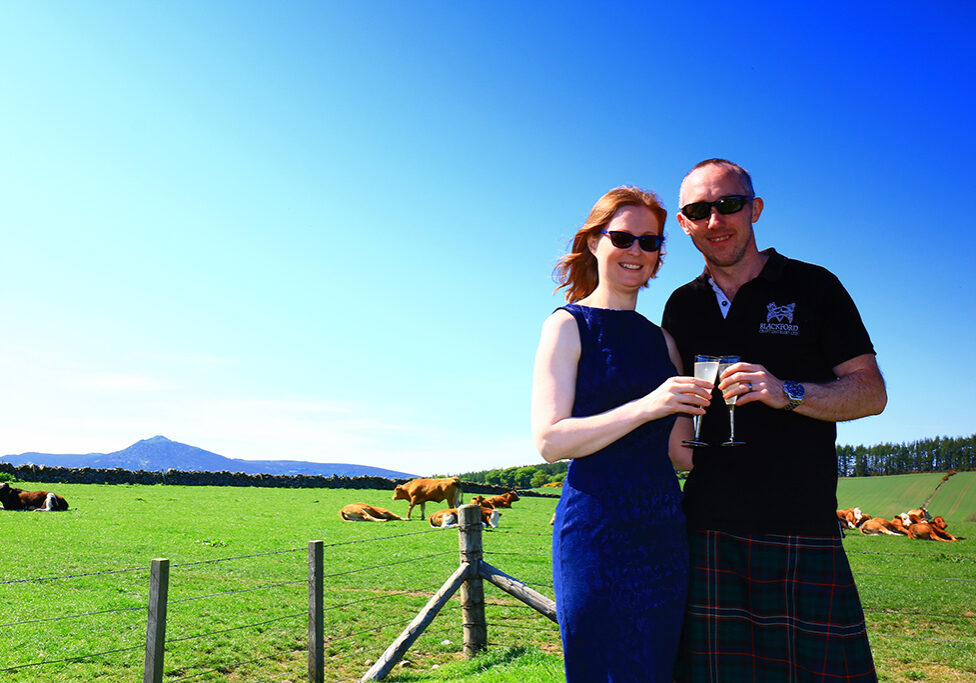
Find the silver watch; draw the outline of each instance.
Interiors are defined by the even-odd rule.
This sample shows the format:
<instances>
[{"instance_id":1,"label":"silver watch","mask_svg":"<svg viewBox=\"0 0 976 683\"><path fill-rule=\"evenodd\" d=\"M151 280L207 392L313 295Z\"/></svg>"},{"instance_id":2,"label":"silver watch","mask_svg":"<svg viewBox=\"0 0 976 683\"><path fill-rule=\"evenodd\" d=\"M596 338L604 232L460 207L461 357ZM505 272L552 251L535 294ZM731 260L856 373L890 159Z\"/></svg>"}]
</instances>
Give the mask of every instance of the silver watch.
<instances>
[{"instance_id":1,"label":"silver watch","mask_svg":"<svg viewBox=\"0 0 976 683\"><path fill-rule=\"evenodd\" d=\"M791 381L786 381L783 386L784 392L790 403L784 408L787 411L791 411L798 407L802 402L805 394L805 389L803 385L797 382Z\"/></svg>"}]
</instances>

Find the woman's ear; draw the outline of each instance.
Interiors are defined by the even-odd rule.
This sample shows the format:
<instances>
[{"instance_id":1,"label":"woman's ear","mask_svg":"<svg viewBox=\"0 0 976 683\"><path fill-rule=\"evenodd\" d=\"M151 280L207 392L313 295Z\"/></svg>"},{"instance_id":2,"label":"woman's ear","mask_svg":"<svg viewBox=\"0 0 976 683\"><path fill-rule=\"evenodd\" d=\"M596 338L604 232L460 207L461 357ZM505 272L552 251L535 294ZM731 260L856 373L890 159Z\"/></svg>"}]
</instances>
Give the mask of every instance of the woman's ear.
<instances>
[{"instance_id":1,"label":"woman's ear","mask_svg":"<svg viewBox=\"0 0 976 683\"><path fill-rule=\"evenodd\" d=\"M601 236L601 233L597 232L592 234L587 238L587 242L590 253L594 255L596 254L598 242Z\"/></svg>"}]
</instances>

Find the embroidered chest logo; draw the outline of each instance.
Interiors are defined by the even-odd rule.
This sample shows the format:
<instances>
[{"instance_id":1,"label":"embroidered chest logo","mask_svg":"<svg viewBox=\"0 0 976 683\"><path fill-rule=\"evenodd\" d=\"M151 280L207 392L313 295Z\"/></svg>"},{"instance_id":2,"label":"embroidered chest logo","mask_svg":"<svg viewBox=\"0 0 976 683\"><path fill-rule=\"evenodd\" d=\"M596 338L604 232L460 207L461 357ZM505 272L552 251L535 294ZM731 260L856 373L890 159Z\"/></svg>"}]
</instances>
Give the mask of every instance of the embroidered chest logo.
<instances>
[{"instance_id":1,"label":"embroidered chest logo","mask_svg":"<svg viewBox=\"0 0 976 683\"><path fill-rule=\"evenodd\" d=\"M766 322L759 325L759 333L768 334L782 334L794 336L798 335L800 326L793 324L796 302L785 305L778 306L774 300L768 304L766 308Z\"/></svg>"},{"instance_id":2,"label":"embroidered chest logo","mask_svg":"<svg viewBox=\"0 0 976 683\"><path fill-rule=\"evenodd\" d=\"M795 307L795 303L783 306L776 306L775 302L772 302L767 305L767 315L766 322L776 321L793 323L793 312Z\"/></svg>"}]
</instances>

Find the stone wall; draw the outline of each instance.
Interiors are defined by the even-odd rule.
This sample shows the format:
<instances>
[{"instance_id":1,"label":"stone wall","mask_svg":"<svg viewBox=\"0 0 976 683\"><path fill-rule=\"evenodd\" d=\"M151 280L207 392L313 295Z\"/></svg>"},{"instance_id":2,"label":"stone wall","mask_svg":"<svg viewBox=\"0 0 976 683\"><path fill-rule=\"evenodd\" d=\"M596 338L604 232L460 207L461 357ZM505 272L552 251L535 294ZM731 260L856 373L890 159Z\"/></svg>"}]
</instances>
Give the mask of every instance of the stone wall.
<instances>
[{"instance_id":1,"label":"stone wall","mask_svg":"<svg viewBox=\"0 0 976 683\"><path fill-rule=\"evenodd\" d=\"M300 488L322 488L391 490L410 479L394 479L372 476L347 477L343 476L283 475L265 475L223 471L219 472L185 471L180 470L154 471L138 470L52 467L40 465L13 465L0 461L0 472L8 473L21 482L96 484L124 484L200 486L222 486ZM462 491L466 494L477 494L496 495L509 490L504 487L462 481ZM537 492L527 491L518 495L539 496Z\"/></svg>"}]
</instances>

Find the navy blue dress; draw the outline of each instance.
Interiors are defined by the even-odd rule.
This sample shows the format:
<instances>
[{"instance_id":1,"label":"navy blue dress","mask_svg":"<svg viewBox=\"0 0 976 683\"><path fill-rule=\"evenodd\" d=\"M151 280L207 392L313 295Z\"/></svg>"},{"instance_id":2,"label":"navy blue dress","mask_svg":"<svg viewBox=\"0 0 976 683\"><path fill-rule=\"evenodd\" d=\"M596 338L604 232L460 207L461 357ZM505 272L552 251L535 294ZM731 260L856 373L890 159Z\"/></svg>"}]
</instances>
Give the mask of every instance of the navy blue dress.
<instances>
[{"instance_id":1,"label":"navy blue dress","mask_svg":"<svg viewBox=\"0 0 976 683\"><path fill-rule=\"evenodd\" d=\"M674 416L643 424L604 449L571 461L556 512L553 535L554 588L565 662L566 678L569 683L671 682L687 592L688 552L680 490L667 452ZM581 342L573 417L581 417L601 413L649 393L675 373L661 329L635 311L600 309L573 304L564 307L577 321Z\"/></svg>"}]
</instances>

